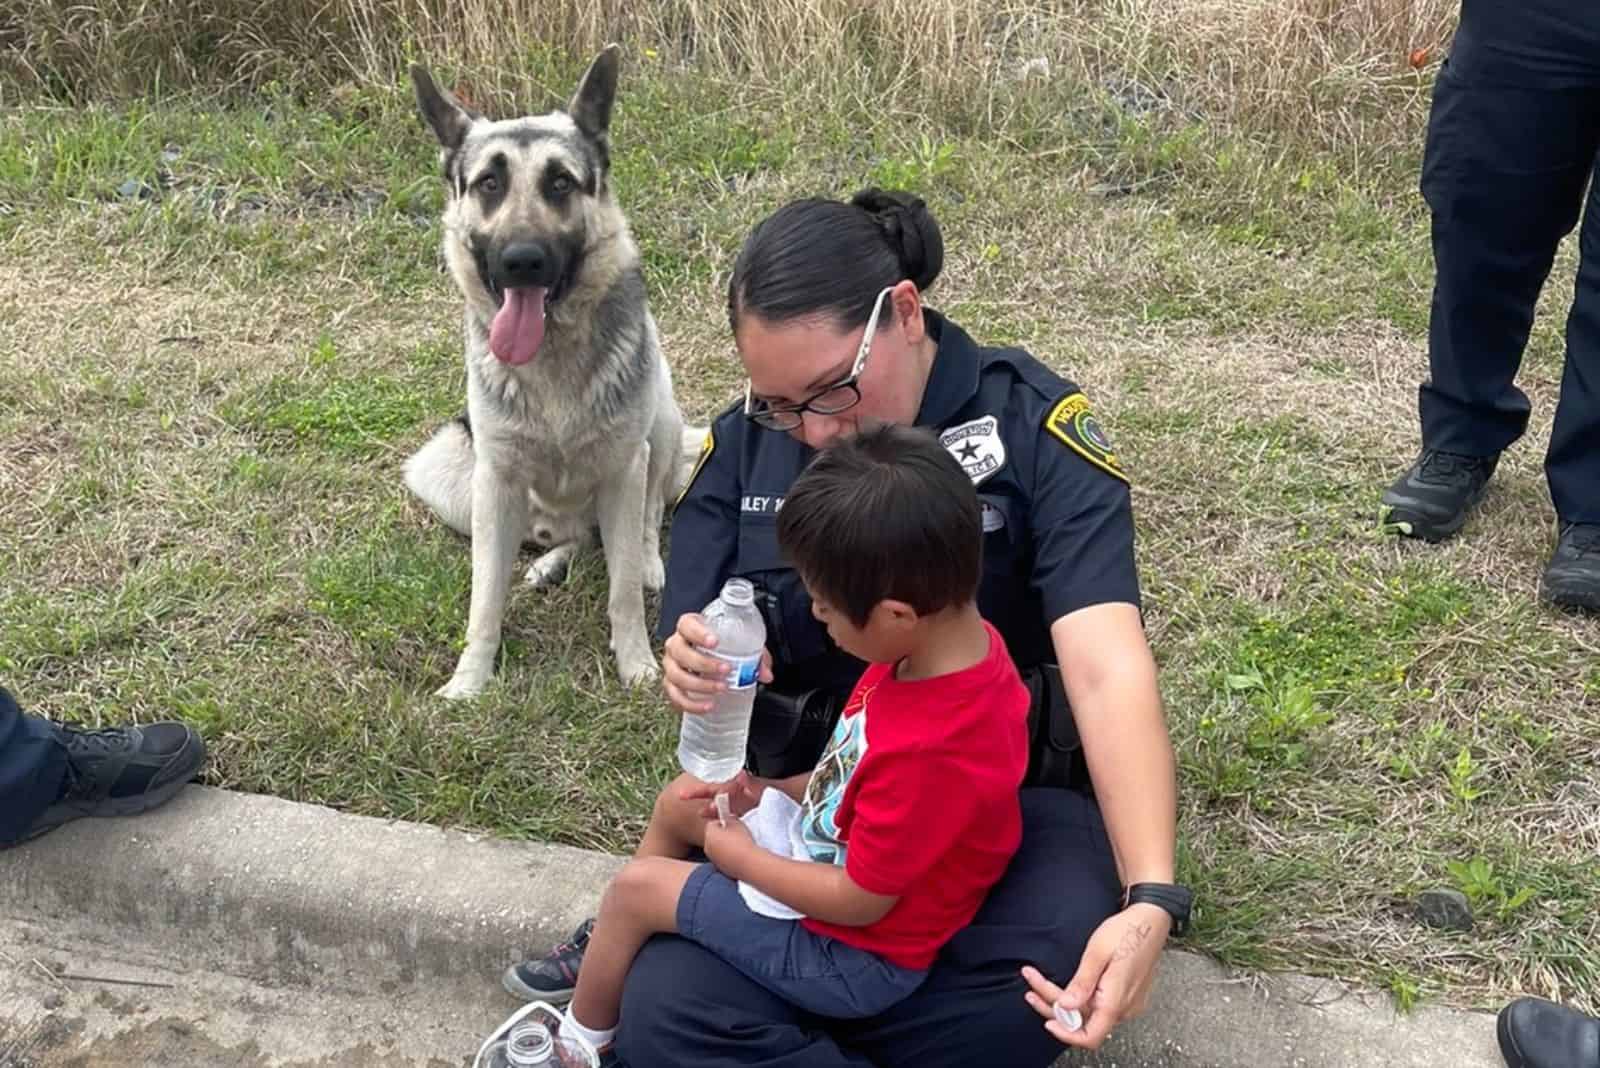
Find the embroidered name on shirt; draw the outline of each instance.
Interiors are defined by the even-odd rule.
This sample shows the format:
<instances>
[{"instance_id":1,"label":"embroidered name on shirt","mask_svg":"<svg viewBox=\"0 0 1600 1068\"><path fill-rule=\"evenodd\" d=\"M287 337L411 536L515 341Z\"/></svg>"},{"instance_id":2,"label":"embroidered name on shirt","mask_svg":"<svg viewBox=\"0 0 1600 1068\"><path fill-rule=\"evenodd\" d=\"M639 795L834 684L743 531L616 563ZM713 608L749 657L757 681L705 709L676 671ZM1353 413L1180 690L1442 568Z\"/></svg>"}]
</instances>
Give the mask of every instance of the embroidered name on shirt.
<instances>
[{"instance_id":1,"label":"embroidered name on shirt","mask_svg":"<svg viewBox=\"0 0 1600 1068\"><path fill-rule=\"evenodd\" d=\"M746 514L776 514L781 508L785 498L781 496L744 495L741 499L741 513Z\"/></svg>"}]
</instances>

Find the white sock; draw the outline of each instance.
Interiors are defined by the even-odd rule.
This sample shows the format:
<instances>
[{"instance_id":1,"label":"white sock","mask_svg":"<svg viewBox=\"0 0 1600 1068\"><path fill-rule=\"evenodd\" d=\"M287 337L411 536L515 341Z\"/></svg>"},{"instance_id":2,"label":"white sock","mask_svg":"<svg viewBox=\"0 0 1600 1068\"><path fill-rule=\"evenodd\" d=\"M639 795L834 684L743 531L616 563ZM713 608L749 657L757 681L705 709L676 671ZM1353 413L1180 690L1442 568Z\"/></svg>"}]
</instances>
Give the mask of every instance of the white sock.
<instances>
[{"instance_id":1,"label":"white sock","mask_svg":"<svg viewBox=\"0 0 1600 1068\"><path fill-rule=\"evenodd\" d=\"M560 1027L561 1032L582 1038L592 1048L597 1051L602 1051L614 1042L618 1029L614 1026L608 1029L600 1030L590 1029L576 1019L569 1007L562 1019Z\"/></svg>"}]
</instances>

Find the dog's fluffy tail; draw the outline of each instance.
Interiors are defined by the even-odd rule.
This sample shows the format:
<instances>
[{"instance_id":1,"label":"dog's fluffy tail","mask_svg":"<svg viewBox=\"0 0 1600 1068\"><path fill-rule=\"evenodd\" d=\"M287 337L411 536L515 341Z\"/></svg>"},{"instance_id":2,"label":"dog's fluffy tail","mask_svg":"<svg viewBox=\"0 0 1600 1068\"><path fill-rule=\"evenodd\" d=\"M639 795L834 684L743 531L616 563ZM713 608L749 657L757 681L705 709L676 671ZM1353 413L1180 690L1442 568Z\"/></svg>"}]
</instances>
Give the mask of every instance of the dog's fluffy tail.
<instances>
[{"instance_id":1,"label":"dog's fluffy tail","mask_svg":"<svg viewBox=\"0 0 1600 1068\"><path fill-rule=\"evenodd\" d=\"M402 465L405 485L448 526L465 537L471 538L471 487L474 458L471 433L464 419L455 419L445 424L415 453ZM686 487L698 461L708 427L684 426L681 436L679 452L667 501L675 501Z\"/></svg>"},{"instance_id":2,"label":"dog's fluffy tail","mask_svg":"<svg viewBox=\"0 0 1600 1068\"><path fill-rule=\"evenodd\" d=\"M404 463L403 471L406 486L450 527L466 537L471 537L471 488L473 461L472 435L464 419L454 419L444 425L415 453Z\"/></svg>"}]
</instances>

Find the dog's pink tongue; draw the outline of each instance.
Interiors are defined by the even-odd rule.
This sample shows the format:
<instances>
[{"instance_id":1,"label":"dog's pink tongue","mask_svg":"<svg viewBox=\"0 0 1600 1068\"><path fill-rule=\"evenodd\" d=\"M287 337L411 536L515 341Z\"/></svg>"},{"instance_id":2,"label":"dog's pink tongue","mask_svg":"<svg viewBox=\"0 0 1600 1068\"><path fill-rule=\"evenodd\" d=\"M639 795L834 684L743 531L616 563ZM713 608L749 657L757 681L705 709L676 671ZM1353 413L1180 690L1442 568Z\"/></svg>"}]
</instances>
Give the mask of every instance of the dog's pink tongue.
<instances>
[{"instance_id":1,"label":"dog's pink tongue","mask_svg":"<svg viewBox=\"0 0 1600 1068\"><path fill-rule=\"evenodd\" d=\"M541 287L505 289L505 298L491 325L489 340L491 351L502 362L513 365L525 364L533 358L541 344L545 329L545 305L547 290Z\"/></svg>"}]
</instances>

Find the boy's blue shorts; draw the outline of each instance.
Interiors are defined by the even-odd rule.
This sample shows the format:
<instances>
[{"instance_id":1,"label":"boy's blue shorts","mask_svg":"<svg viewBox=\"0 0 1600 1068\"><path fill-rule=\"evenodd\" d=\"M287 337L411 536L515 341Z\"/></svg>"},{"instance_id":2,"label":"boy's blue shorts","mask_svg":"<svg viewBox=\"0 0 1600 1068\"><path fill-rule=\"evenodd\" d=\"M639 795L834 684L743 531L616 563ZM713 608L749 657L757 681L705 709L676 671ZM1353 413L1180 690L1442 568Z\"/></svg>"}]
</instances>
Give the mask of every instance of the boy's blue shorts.
<instances>
[{"instance_id":1,"label":"boy's blue shorts","mask_svg":"<svg viewBox=\"0 0 1600 1068\"><path fill-rule=\"evenodd\" d=\"M738 891L736 883L705 862L690 874L677 905L678 934L705 947L753 980L803 1011L838 1019L867 1017L881 1012L917 990L929 972L900 967L866 951L810 931L798 921L773 919L751 911Z\"/></svg>"}]
</instances>

